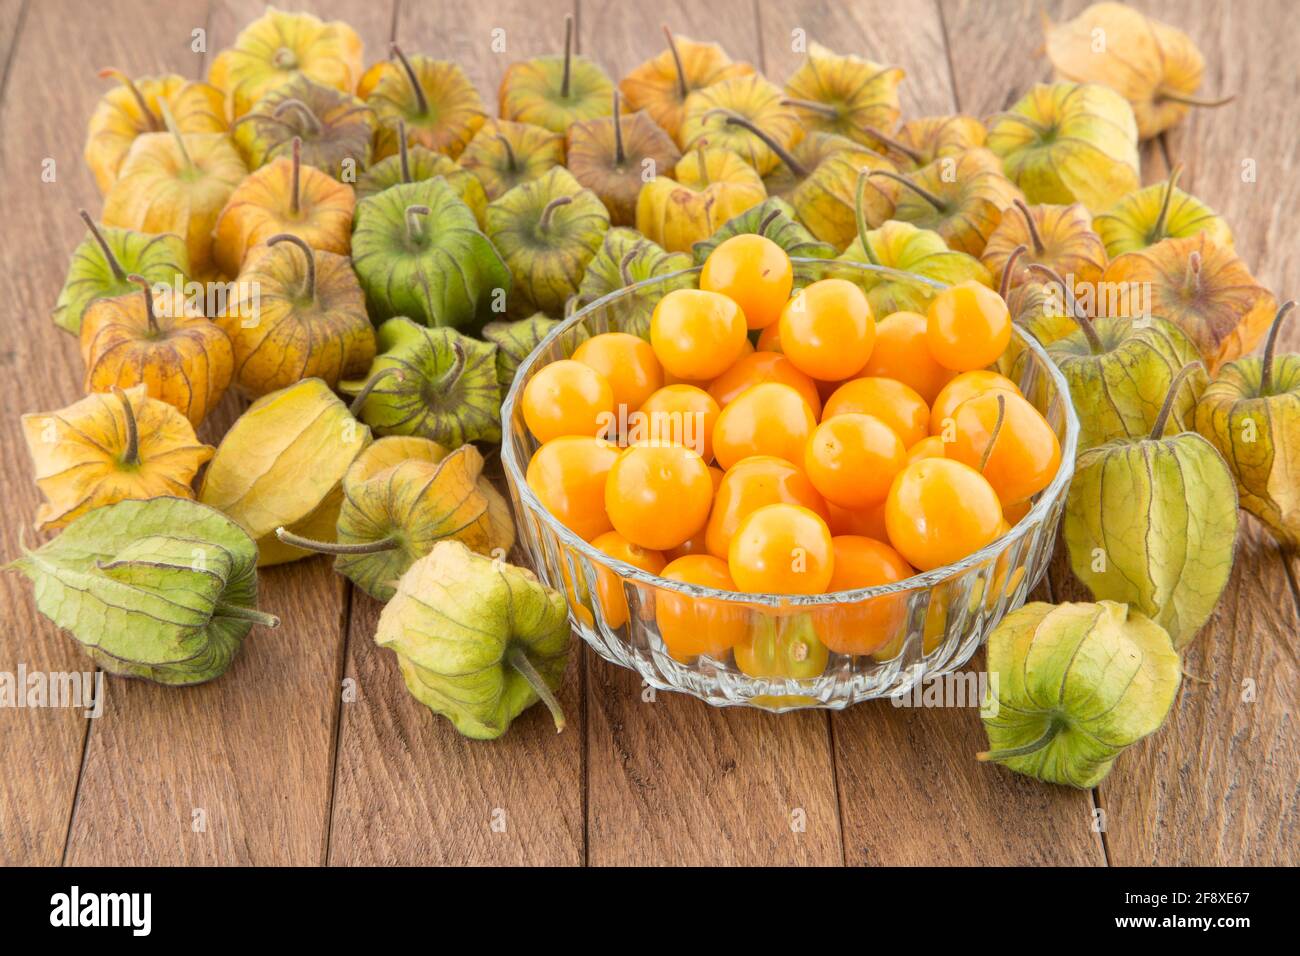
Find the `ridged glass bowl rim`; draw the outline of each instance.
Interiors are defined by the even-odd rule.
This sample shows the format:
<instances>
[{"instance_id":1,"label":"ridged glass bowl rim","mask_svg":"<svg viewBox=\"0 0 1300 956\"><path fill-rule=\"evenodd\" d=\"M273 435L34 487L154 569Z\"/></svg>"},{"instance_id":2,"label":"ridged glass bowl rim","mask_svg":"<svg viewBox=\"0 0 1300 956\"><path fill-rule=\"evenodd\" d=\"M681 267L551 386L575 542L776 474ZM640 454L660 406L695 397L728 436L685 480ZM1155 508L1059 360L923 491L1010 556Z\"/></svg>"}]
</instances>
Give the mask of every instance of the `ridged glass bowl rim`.
<instances>
[{"instance_id":1,"label":"ridged glass bowl rim","mask_svg":"<svg viewBox=\"0 0 1300 956\"><path fill-rule=\"evenodd\" d=\"M1010 531L957 562L884 585L812 595L792 595L727 591L675 581L647 572L602 552L567 528L545 508L527 483L525 469L517 459L509 430L523 381L550 345L568 330L582 324L592 313L616 301L634 296L638 290L701 271L698 266L643 280L610 293L580 308L548 333L520 364L500 410L504 427L501 456L507 478L526 507L543 522L569 548L628 581L697 598L751 606L778 607L831 607L856 604L875 597L928 589L989 562L1037 527L1067 488L1074 470L1079 426L1065 378L1037 339L1016 325L1012 333L1037 358L1062 399L1066 427L1058 472L1029 511ZM795 267L832 268L867 272L941 290L948 286L923 276L868 263L806 257L790 257Z\"/></svg>"}]
</instances>

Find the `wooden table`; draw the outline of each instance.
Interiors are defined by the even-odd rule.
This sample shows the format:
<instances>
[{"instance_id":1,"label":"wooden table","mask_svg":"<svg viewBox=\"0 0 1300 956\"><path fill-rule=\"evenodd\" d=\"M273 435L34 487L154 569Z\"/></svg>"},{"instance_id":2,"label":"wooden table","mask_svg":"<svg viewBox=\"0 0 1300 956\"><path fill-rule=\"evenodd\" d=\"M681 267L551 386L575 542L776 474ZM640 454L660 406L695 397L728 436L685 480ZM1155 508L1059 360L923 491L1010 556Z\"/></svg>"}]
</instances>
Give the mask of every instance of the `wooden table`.
<instances>
[{"instance_id":1,"label":"wooden table","mask_svg":"<svg viewBox=\"0 0 1300 956\"><path fill-rule=\"evenodd\" d=\"M1111 777L1090 793L1039 784L973 760L985 741L975 710L900 709L879 701L843 711L772 716L644 690L636 677L578 648L562 694L571 727L557 738L542 707L529 711L499 743L466 742L407 695L392 657L371 643L379 608L317 558L264 573L262 607L283 617L279 631L255 631L227 676L184 691L112 679L101 719L64 709L0 710L0 864L388 864L483 863L620 864L1217 864L1297 863L1300 756L1296 751L1298 563L1247 519L1232 579L1216 614L1187 654L1184 686L1165 730L1123 756ZM97 67L203 76L209 58L264 6L251 0L0 0L0 282L3 484L0 554L12 558L39 502L18 424L18 413L62 407L82 394L76 342L48 322L69 252L84 233L75 211L101 203L81 156L85 123L100 92ZM795 68L801 36L905 68L904 116L965 111L981 117L1006 106L1050 71L1042 58L1038 0L780 0L665 0L653 5L602 0L277 0L354 24L366 43L368 62L385 56L387 41L461 61L490 103L508 61L556 49L565 11L577 14L579 47L617 76L661 49L660 22L693 37L715 39L780 82ZM1300 35L1290 3L1152 0L1140 6L1191 31L1207 56L1206 91L1237 93L1233 106L1199 114L1144 152L1144 179L1161 180L1174 160L1187 164L1182 183L1229 219L1246 262L1282 298L1300 293L1300 175L1295 130L1300 81L1292 65ZM85 669L73 642L34 612L26 580L0 575L0 671ZM1036 597L1079 600L1082 591L1059 559ZM213 443L241 407L231 397L201 435ZM1078 12L1083 1L1047 2L1054 18ZM505 53L490 52L492 29L504 29ZM205 30L207 53L192 50L193 30ZM1286 343L1300 348L1300 325L1292 324Z\"/></svg>"}]
</instances>

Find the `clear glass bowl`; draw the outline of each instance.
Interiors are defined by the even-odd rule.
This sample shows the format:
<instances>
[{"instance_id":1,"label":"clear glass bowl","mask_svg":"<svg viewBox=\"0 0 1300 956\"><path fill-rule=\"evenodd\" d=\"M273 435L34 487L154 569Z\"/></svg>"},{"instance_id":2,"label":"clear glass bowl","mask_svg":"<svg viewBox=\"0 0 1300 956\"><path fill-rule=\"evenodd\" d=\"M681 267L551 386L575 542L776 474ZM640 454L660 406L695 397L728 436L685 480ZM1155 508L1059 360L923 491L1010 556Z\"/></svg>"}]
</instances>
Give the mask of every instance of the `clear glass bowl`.
<instances>
[{"instance_id":1,"label":"clear glass bowl","mask_svg":"<svg viewBox=\"0 0 1300 956\"><path fill-rule=\"evenodd\" d=\"M529 379L544 365L570 356L583 339L601 332L625 331L647 337L650 313L658 299L673 288L696 285L697 268L632 285L583 307L553 331L521 365L503 405L503 466L513 501L521 541L541 579L567 596L574 629L603 658L636 671L652 687L688 693L717 706L748 705L779 711L811 707L840 708L859 701L907 692L918 680L953 671L965 664L1005 613L1020 606L1047 569L1075 460L1078 426L1063 377L1038 343L1019 329L996 368L1017 382L1026 398L1042 412L1061 442L1061 464L1055 479L1036 498L1029 513L1004 536L959 562L889 585L823 595L791 596L727 592L666 580L603 554L564 526L544 508L524 479L528 462L538 445L526 428L518 400ZM754 676L741 670L731 649L682 661L668 654L656 617L657 601L678 635L693 625L701 638L733 638L761 649L766 643L825 628L869 630L874 653L852 656L830 652L821 671L813 676L806 662L798 676ZM886 281L927 298L941 287L930 280L880 267L813 259L794 259L797 285L829 277L847 278L868 289Z\"/></svg>"}]
</instances>

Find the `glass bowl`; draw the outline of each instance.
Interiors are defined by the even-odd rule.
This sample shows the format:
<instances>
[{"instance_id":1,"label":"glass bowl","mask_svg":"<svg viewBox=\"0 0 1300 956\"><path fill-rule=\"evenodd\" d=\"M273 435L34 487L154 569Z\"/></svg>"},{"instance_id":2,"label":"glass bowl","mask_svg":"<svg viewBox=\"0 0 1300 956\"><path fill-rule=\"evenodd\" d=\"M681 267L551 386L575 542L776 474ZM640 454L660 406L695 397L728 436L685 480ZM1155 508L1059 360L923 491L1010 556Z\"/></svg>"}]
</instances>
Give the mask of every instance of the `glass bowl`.
<instances>
[{"instance_id":1,"label":"glass bowl","mask_svg":"<svg viewBox=\"0 0 1300 956\"><path fill-rule=\"evenodd\" d=\"M1031 509L1008 533L959 562L889 585L821 595L740 594L670 581L605 555L564 526L544 508L525 480L527 464L538 445L525 426L518 400L529 379L544 365L570 356L585 337L603 332L624 331L647 337L652 307L667 290L696 286L697 268L637 283L586 305L553 330L521 364L503 405L503 464L517 519L520 541L540 578L567 596L573 627L602 658L637 672L650 687L688 693L717 706L750 705L778 712L809 707L841 708L858 701L907 693L919 680L954 671L966 663L1005 613L1020 606L1047 569L1075 460L1078 425L1063 377L1038 343L1018 328L996 368L1017 382L1026 398L1044 414L1061 443L1061 465L1051 484L1036 496ZM828 277L845 278L869 289L895 283L875 294L894 292L927 298L943 287L920 277L871 265L795 258L796 286ZM815 652L791 667L762 666L773 651L807 633L828 633L854 633L859 646L875 650L859 655L825 653L820 642L811 642ZM661 635L659 616L671 630L675 644L691 638L712 651L683 661L670 655ZM733 647L740 645L748 673L739 667Z\"/></svg>"}]
</instances>

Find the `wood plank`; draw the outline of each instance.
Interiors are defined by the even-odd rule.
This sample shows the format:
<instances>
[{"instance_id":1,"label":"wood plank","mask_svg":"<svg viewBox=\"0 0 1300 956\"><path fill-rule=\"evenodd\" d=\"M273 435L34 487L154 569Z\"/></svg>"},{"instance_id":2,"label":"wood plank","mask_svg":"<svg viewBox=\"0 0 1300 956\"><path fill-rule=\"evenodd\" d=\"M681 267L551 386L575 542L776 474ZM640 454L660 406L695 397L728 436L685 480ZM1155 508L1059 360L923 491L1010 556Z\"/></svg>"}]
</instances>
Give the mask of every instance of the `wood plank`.
<instances>
[{"instance_id":1,"label":"wood plank","mask_svg":"<svg viewBox=\"0 0 1300 956\"><path fill-rule=\"evenodd\" d=\"M139 683L113 682L109 710L91 735L67 853L69 863L178 864L312 864L324 860L347 608L347 585L323 558L265 571L261 577L261 606L283 618L278 632L255 631L229 673L214 683L186 690L171 690ZM238 30L264 10L256 0L219 0L208 13L201 5L180 16L172 4L165 13L132 7L114 13L144 51L158 49L158 39L140 26L152 22L174 23L176 67L196 76L200 67L189 50L189 30L205 25L210 53L232 42ZM370 50L384 50L391 30L392 2L357 7L342 0L296 1L279 5L291 9L308 9L326 18L348 17ZM240 405L232 397L221 411L227 422Z\"/></svg>"},{"instance_id":2,"label":"wood plank","mask_svg":"<svg viewBox=\"0 0 1300 956\"><path fill-rule=\"evenodd\" d=\"M731 708L720 710L679 694L661 693L644 697L639 676L587 653L588 856L593 865L840 863L842 855L826 715L817 713L777 716ZM617 77L664 49L660 24L696 39L723 41L731 57L761 64L757 9L749 0L696 4L676 1L648 9L610 2L581 4L580 45Z\"/></svg>"},{"instance_id":3,"label":"wood plank","mask_svg":"<svg viewBox=\"0 0 1300 956\"><path fill-rule=\"evenodd\" d=\"M19 426L19 413L57 409L80 397L83 371L74 338L55 329L48 317L63 278L68 256L85 231L76 214L78 207L98 208L98 193L81 159L85 120L104 86L94 78L94 68L111 63L136 73L186 68L188 46L162 43L160 33L147 37L134 27L137 16L159 23L180 23L188 17L202 21L205 2L166 5L160 1L141 6L111 1L75 10L80 35L93 38L99 63L82 64L71 83L65 73L49 68L57 51L68 49L71 3L30 3L12 54L4 100L0 107L0 197L8 226L0 232L0 254L7 265L0 279L0 318L8 332L0 357L6 413L0 420L0 444L11 451L2 459L7 520L0 527L0 548L6 560L18 554L23 536L34 547L31 525L40 497L31 479L31 464ZM75 710L5 710L0 715L0 839L0 863L57 864L63 855L89 723ZM15 574L0 575L0 670L12 672L23 664L30 673L94 670L72 640L35 612L28 583ZM0 19L8 30L17 24L12 4L5 4ZM54 182L42 181L43 163L53 161ZM106 693L110 711L120 699L116 683Z\"/></svg>"},{"instance_id":4,"label":"wood plank","mask_svg":"<svg viewBox=\"0 0 1300 956\"><path fill-rule=\"evenodd\" d=\"M896 708L888 701L865 703L832 716L847 861L854 864L1096 864L1104 861L1100 837L1091 829L1093 805L1088 794L1045 787L975 761L974 754L988 746L977 712L971 708ZM765 40L770 50L797 25L832 48L900 66L908 73L900 93L905 118L948 113L960 108L981 117L1004 106L1010 86L1018 93L1036 79L1010 52L1024 34L1018 18L1030 14L1030 5L961 4L951 9L925 5L808 5L765 15ZM982 653L967 668L982 668ZM1046 600L1045 587L1034 596Z\"/></svg>"},{"instance_id":5,"label":"wood plank","mask_svg":"<svg viewBox=\"0 0 1300 956\"><path fill-rule=\"evenodd\" d=\"M408 694L392 655L372 643L380 605L356 592L347 648L345 676L356 683L357 699L344 705L341 715L329 858L330 864L581 864L585 857L583 803L583 648L577 639L561 696L570 723L558 737L544 708L534 707L517 721L506 736L495 742L468 741ZM505 67L513 60L555 50L562 39L562 14L572 4L548 4L545 16L531 3L464 4L450 1L401 4L395 33L405 49L460 61L479 88L490 111L495 112L496 90ZM504 30L505 53L492 51L493 29Z\"/></svg>"},{"instance_id":6,"label":"wood plank","mask_svg":"<svg viewBox=\"0 0 1300 956\"><path fill-rule=\"evenodd\" d=\"M1249 865L1293 863L1300 847L1300 755L1294 743L1299 669L1294 643L1300 626L1293 586L1275 544L1259 523L1244 514L1234 571L1214 616L1185 654L1185 671L1209 682L1185 681L1171 722L1100 786L1099 798L1109 817L1108 848L1116 864ZM1203 93L1236 92L1237 101L1221 109L1197 111L1166 138L1170 159L1186 166L1181 185L1214 207L1234 229L1237 249L1258 279L1284 299L1300 291L1300 265L1291 253L1291 226L1300 216L1300 161L1292 133L1276 119L1290 111L1300 90L1300 77L1274 68L1300 38L1288 4L1278 1L1252 5L1249 17L1229 2L1150 0L1137 5L1151 15L1186 28L1204 52L1207 64ZM1293 322L1284 341L1292 351L1300 346L1300 331ZM1243 164L1252 160L1257 167L1256 182L1243 181Z\"/></svg>"}]
</instances>

